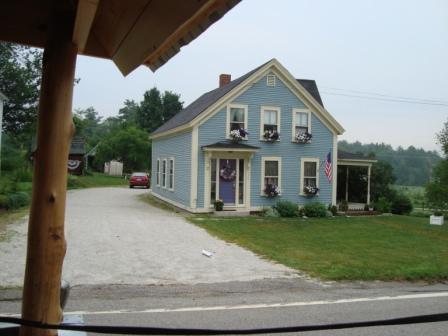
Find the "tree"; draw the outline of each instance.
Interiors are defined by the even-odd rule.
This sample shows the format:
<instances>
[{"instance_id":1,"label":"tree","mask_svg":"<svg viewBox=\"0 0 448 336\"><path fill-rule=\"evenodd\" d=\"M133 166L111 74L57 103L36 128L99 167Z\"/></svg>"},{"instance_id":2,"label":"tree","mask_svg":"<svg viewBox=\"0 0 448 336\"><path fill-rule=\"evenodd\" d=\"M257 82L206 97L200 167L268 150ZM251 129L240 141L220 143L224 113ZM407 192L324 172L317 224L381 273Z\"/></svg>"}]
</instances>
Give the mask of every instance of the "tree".
<instances>
[{"instance_id":1,"label":"tree","mask_svg":"<svg viewBox=\"0 0 448 336\"><path fill-rule=\"evenodd\" d=\"M102 117L100 117L98 112L92 107L88 107L87 109L76 109L73 118L76 130L76 135L84 137L89 149L95 146L100 140L104 132L101 126L101 121Z\"/></svg>"},{"instance_id":2,"label":"tree","mask_svg":"<svg viewBox=\"0 0 448 336\"><path fill-rule=\"evenodd\" d=\"M119 114L118 118L121 122L129 125L136 124L137 122L137 118L138 114L139 106L134 100L130 100L126 99L124 103L125 106L119 110L118 114Z\"/></svg>"},{"instance_id":3,"label":"tree","mask_svg":"<svg viewBox=\"0 0 448 336\"><path fill-rule=\"evenodd\" d=\"M170 91L165 91L163 95L161 95L159 90L155 87L145 93L143 101L141 102L137 112L137 118L136 118L138 126L146 130L150 133L156 129L180 111L183 107L183 102L180 101L180 95L173 93ZM127 109L125 113L129 112L129 107L126 106Z\"/></svg>"},{"instance_id":4,"label":"tree","mask_svg":"<svg viewBox=\"0 0 448 336\"><path fill-rule=\"evenodd\" d=\"M129 172L144 170L149 170L150 162L150 156L151 144L147 132L134 126L129 126L107 134L98 146L95 161L101 165L113 159L123 162L124 167L124 171Z\"/></svg>"},{"instance_id":5,"label":"tree","mask_svg":"<svg viewBox=\"0 0 448 336\"><path fill-rule=\"evenodd\" d=\"M381 197L385 197L389 199L393 198L394 190L390 186L394 183L396 179L394 175L392 166L388 163L379 159L378 162L373 164L371 172L371 196L372 200L376 201Z\"/></svg>"},{"instance_id":6,"label":"tree","mask_svg":"<svg viewBox=\"0 0 448 336\"><path fill-rule=\"evenodd\" d=\"M444 123L444 127L441 132L437 134L437 138L438 142L442 147L443 152L445 157L436 165L433 171L433 176L431 182L427 184L426 189L426 196L430 205L434 208L441 209L448 209L448 121Z\"/></svg>"},{"instance_id":7,"label":"tree","mask_svg":"<svg viewBox=\"0 0 448 336\"><path fill-rule=\"evenodd\" d=\"M36 122L37 110L41 80L42 60L42 52L36 49L2 42L0 45L0 89L8 98L4 105L4 120L3 127L4 131L13 135L15 139L28 142L34 130L34 126ZM26 139L22 139L25 135Z\"/></svg>"}]
</instances>

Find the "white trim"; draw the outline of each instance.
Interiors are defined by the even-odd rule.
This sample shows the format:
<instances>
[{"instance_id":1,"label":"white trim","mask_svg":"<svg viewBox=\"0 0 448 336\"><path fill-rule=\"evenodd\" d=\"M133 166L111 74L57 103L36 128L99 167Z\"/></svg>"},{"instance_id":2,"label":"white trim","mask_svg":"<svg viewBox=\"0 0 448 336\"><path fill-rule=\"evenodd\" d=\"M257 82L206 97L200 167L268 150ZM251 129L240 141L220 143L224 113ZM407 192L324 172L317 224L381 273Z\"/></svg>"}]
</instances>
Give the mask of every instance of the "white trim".
<instances>
[{"instance_id":1,"label":"white trim","mask_svg":"<svg viewBox=\"0 0 448 336\"><path fill-rule=\"evenodd\" d=\"M319 184L320 166L320 159L315 157L302 157L301 160L300 180L300 186L299 195L304 196L305 196L304 191L303 193L304 187L304 163L307 162L315 162L316 164L316 187L319 188Z\"/></svg>"},{"instance_id":2,"label":"white trim","mask_svg":"<svg viewBox=\"0 0 448 336\"><path fill-rule=\"evenodd\" d=\"M277 113L277 131L280 135L281 133L281 109L280 107L270 106L266 106L262 105L260 109L260 140L265 141L264 136L263 138L264 132L264 112L267 110L272 111L276 111Z\"/></svg>"},{"instance_id":3,"label":"white trim","mask_svg":"<svg viewBox=\"0 0 448 336\"><path fill-rule=\"evenodd\" d=\"M167 159L169 163L168 166L168 190L173 191L174 191L175 179L175 158L173 157L171 157ZM170 188L170 184L171 176L172 175L172 186ZM171 175L171 169L172 167L172 173ZM171 162L172 162L172 166L171 167Z\"/></svg>"},{"instance_id":4,"label":"white trim","mask_svg":"<svg viewBox=\"0 0 448 336\"><path fill-rule=\"evenodd\" d=\"M191 165L190 198L190 208L197 208L198 182L198 156L199 152L198 133L198 128L197 126L192 129L191 156Z\"/></svg>"},{"instance_id":5,"label":"white trim","mask_svg":"<svg viewBox=\"0 0 448 336\"><path fill-rule=\"evenodd\" d=\"M168 136L202 124L211 117L218 112L224 107L226 103L230 101L251 87L251 85L267 74L273 73L278 77L277 81L281 76L285 85L311 110L315 113L316 117L320 120L335 134L341 134L345 131L341 125L334 119L332 115L315 100L306 90L276 59L272 59L262 67L247 78L240 84L230 91L188 123L166 131L150 136L153 139Z\"/></svg>"},{"instance_id":6,"label":"white trim","mask_svg":"<svg viewBox=\"0 0 448 336\"><path fill-rule=\"evenodd\" d=\"M244 129L248 131L248 105L238 104L229 104L227 105L226 122L226 131L225 138L227 139L231 139L230 136L230 109L233 108L239 108L244 110ZM247 135L244 139L243 137L244 141L248 139Z\"/></svg>"},{"instance_id":7,"label":"white trim","mask_svg":"<svg viewBox=\"0 0 448 336\"><path fill-rule=\"evenodd\" d=\"M163 201L181 209L188 211L192 213L207 213L212 212L208 209L202 208L198 208L194 209L184 205L184 204L174 201L159 194L151 190L150 189L150 194L155 197Z\"/></svg>"},{"instance_id":8,"label":"white trim","mask_svg":"<svg viewBox=\"0 0 448 336\"><path fill-rule=\"evenodd\" d=\"M167 179L166 180L167 164L167 160L165 157L162 161L162 184L161 182L162 188L166 189L166 185Z\"/></svg>"},{"instance_id":9,"label":"white trim","mask_svg":"<svg viewBox=\"0 0 448 336\"><path fill-rule=\"evenodd\" d=\"M257 149L250 149L232 148L225 149L223 148L208 148L206 147L202 149L205 152L222 152L231 153L235 152L236 153L240 152L245 153L253 153L259 150Z\"/></svg>"},{"instance_id":10,"label":"white trim","mask_svg":"<svg viewBox=\"0 0 448 336\"><path fill-rule=\"evenodd\" d=\"M312 130L311 128L312 124L311 119L312 113L309 109L305 108L293 108L292 111L292 134L291 132L292 137L292 141L296 142L295 141L296 133L295 126L296 128L296 113L307 113L308 115L308 133L312 134Z\"/></svg>"},{"instance_id":11,"label":"white trim","mask_svg":"<svg viewBox=\"0 0 448 336\"><path fill-rule=\"evenodd\" d=\"M157 158L156 167L156 186L160 187L161 175L161 171L160 158Z\"/></svg>"},{"instance_id":12,"label":"white trim","mask_svg":"<svg viewBox=\"0 0 448 336\"><path fill-rule=\"evenodd\" d=\"M278 163L278 187L280 190L280 196L282 192L282 157L262 156L261 161L261 173L260 190L260 194L261 196L265 196L264 191L265 168L265 162L268 161L277 161Z\"/></svg>"},{"instance_id":13,"label":"white trim","mask_svg":"<svg viewBox=\"0 0 448 336\"><path fill-rule=\"evenodd\" d=\"M337 158L338 154L338 148L337 144L338 144L337 136L336 133L333 137L333 143L332 164L332 205L336 205L337 203L337 178L338 162Z\"/></svg>"}]
</instances>

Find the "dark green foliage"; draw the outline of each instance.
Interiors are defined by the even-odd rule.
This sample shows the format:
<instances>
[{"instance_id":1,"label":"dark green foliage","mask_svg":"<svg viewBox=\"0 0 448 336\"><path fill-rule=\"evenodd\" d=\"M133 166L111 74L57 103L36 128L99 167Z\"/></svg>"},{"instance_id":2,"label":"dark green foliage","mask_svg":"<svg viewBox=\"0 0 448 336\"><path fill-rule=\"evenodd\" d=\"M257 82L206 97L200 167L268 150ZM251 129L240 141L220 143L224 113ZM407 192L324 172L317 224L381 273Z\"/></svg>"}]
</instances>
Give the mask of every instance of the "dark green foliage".
<instances>
[{"instance_id":1,"label":"dark green foliage","mask_svg":"<svg viewBox=\"0 0 448 336\"><path fill-rule=\"evenodd\" d=\"M412 203L409 197L408 197L402 193L397 193L397 194L394 198L391 203L391 211L393 214L397 214L401 215L408 214L412 211L413 207Z\"/></svg>"},{"instance_id":2,"label":"dark green foliage","mask_svg":"<svg viewBox=\"0 0 448 336\"><path fill-rule=\"evenodd\" d=\"M335 205L329 204L328 209L332 214L334 216L336 216L338 211L338 207Z\"/></svg>"},{"instance_id":3,"label":"dark green foliage","mask_svg":"<svg viewBox=\"0 0 448 336\"><path fill-rule=\"evenodd\" d=\"M28 193L24 192L15 192L17 193L13 193L8 196L9 200L8 209L15 209L28 205L30 202L30 197Z\"/></svg>"},{"instance_id":4,"label":"dark green foliage","mask_svg":"<svg viewBox=\"0 0 448 336\"><path fill-rule=\"evenodd\" d=\"M123 162L123 168L125 172L144 171L149 171L151 143L148 137L148 133L134 126L129 126L129 127L117 130L116 131L105 136L98 146L95 160L104 163L114 159Z\"/></svg>"},{"instance_id":5,"label":"dark green foliage","mask_svg":"<svg viewBox=\"0 0 448 336\"><path fill-rule=\"evenodd\" d=\"M389 145L383 143L379 144L362 144L359 142L349 143L345 140L338 143L338 149L354 153L359 153L379 159L390 164L396 177L396 183L400 185L406 185L421 186L426 184L430 179L432 167L441 159L436 151L427 151L410 146L406 149L399 147L395 150Z\"/></svg>"},{"instance_id":6,"label":"dark green foliage","mask_svg":"<svg viewBox=\"0 0 448 336\"><path fill-rule=\"evenodd\" d=\"M346 200L342 200L340 204L339 205L339 210L344 212L347 211L348 211L348 202Z\"/></svg>"},{"instance_id":7,"label":"dark green foliage","mask_svg":"<svg viewBox=\"0 0 448 336\"><path fill-rule=\"evenodd\" d=\"M222 211L224 206L224 202L221 200L216 200L214 203L215 210L218 211Z\"/></svg>"},{"instance_id":8,"label":"dark green foliage","mask_svg":"<svg viewBox=\"0 0 448 336\"><path fill-rule=\"evenodd\" d=\"M305 216L310 217L326 217L326 214L327 210L324 204L322 203L316 202L312 202L307 204L302 208Z\"/></svg>"},{"instance_id":9,"label":"dark green foliage","mask_svg":"<svg viewBox=\"0 0 448 336\"><path fill-rule=\"evenodd\" d=\"M371 172L371 198L373 201L377 200L381 197L386 197L392 199L394 191L391 189L391 185L397 180L394 175L394 171L392 165L385 161L380 160L379 159L377 163L373 164Z\"/></svg>"},{"instance_id":10,"label":"dark green foliage","mask_svg":"<svg viewBox=\"0 0 448 336\"><path fill-rule=\"evenodd\" d=\"M435 211L434 214L434 216L443 216L443 212L441 211Z\"/></svg>"},{"instance_id":11,"label":"dark green foliage","mask_svg":"<svg viewBox=\"0 0 448 336\"><path fill-rule=\"evenodd\" d=\"M369 211L369 204L365 204L364 209L364 211Z\"/></svg>"},{"instance_id":12,"label":"dark green foliage","mask_svg":"<svg viewBox=\"0 0 448 336\"><path fill-rule=\"evenodd\" d=\"M298 215L298 205L295 203L287 201L278 201L274 207L277 211L281 217L294 217Z\"/></svg>"},{"instance_id":13,"label":"dark green foliage","mask_svg":"<svg viewBox=\"0 0 448 336\"><path fill-rule=\"evenodd\" d=\"M444 127L441 132L437 134L438 143L441 145L445 155L445 158L438 163L434 168L433 175L431 182L427 184L426 189L426 197L429 203L433 208L440 209L448 209L448 120L444 125Z\"/></svg>"},{"instance_id":14,"label":"dark green foliage","mask_svg":"<svg viewBox=\"0 0 448 336\"><path fill-rule=\"evenodd\" d=\"M384 197L380 197L374 204L374 209L377 211L384 213L389 213L391 210L391 203L388 199Z\"/></svg>"},{"instance_id":15,"label":"dark green foliage","mask_svg":"<svg viewBox=\"0 0 448 336\"><path fill-rule=\"evenodd\" d=\"M0 209L8 209L9 207L9 197L5 195L0 194Z\"/></svg>"},{"instance_id":16,"label":"dark green foliage","mask_svg":"<svg viewBox=\"0 0 448 336\"><path fill-rule=\"evenodd\" d=\"M0 42L0 91L9 98L4 104L3 128L6 133L14 134L17 137L25 137L29 140L33 132L36 119L40 85L41 80L42 58L42 51L26 47L4 42Z\"/></svg>"},{"instance_id":17,"label":"dark green foliage","mask_svg":"<svg viewBox=\"0 0 448 336\"><path fill-rule=\"evenodd\" d=\"M146 130L148 132L152 132L171 118L181 110L182 110L183 104L180 100L180 96L167 90L162 95L159 90L155 87L144 93L144 98L137 110L137 115L136 120L139 127Z\"/></svg>"}]
</instances>

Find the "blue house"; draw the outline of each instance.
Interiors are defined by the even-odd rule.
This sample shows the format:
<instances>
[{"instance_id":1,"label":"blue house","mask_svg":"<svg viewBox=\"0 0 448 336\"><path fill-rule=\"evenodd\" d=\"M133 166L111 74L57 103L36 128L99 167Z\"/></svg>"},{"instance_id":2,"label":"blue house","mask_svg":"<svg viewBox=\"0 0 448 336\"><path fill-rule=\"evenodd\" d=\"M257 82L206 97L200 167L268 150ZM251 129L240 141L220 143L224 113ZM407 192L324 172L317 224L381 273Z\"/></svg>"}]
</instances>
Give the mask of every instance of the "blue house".
<instances>
[{"instance_id":1,"label":"blue house","mask_svg":"<svg viewBox=\"0 0 448 336\"><path fill-rule=\"evenodd\" d=\"M220 75L220 87L204 94L152 133L152 194L160 199L192 212L212 212L215 200L223 199L225 209L240 211L258 211L264 206L274 205L278 200L287 200L303 205L314 200L326 204L336 204L337 188L337 154L337 137L345 131L323 106L315 81L296 79L275 58L233 81L229 75Z\"/></svg>"}]
</instances>

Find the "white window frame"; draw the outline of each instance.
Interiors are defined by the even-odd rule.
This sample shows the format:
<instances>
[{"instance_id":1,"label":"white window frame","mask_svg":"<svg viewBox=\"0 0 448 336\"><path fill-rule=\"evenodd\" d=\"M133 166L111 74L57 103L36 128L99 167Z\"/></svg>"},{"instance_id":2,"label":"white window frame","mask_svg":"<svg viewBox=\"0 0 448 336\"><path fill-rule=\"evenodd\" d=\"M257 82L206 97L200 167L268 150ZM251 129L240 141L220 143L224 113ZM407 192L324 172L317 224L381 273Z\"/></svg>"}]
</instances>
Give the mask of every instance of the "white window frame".
<instances>
[{"instance_id":1,"label":"white window frame","mask_svg":"<svg viewBox=\"0 0 448 336\"><path fill-rule=\"evenodd\" d=\"M305 180L304 171L304 166L305 162L315 162L316 164L316 187L319 188L319 184L320 166L320 159L315 157L302 157L301 160L300 180L300 186L299 195L304 196L305 194L303 190L304 190L304 178Z\"/></svg>"},{"instance_id":2,"label":"white window frame","mask_svg":"<svg viewBox=\"0 0 448 336\"><path fill-rule=\"evenodd\" d=\"M248 105L238 104L228 104L227 107L226 127L226 133L225 138L227 139L231 139L230 136L230 112L231 108L240 108L244 109L244 127L247 131L248 129ZM249 136L247 136L242 140L247 140Z\"/></svg>"},{"instance_id":3,"label":"white window frame","mask_svg":"<svg viewBox=\"0 0 448 336\"><path fill-rule=\"evenodd\" d=\"M174 157L170 157L168 161L168 168L167 172L168 178L168 188L170 191L174 191L174 187L175 169L175 161ZM172 184L170 187L171 178L172 180ZM172 174L171 171L171 167L172 169Z\"/></svg>"},{"instance_id":4,"label":"white window frame","mask_svg":"<svg viewBox=\"0 0 448 336\"><path fill-rule=\"evenodd\" d=\"M273 157L263 156L261 162L261 180L260 187L261 185L260 191L260 195L263 196L267 196L264 192L265 187L264 183L265 177L265 162L268 161L277 161L278 163L278 187L280 190L280 196L282 193L282 158L280 157Z\"/></svg>"},{"instance_id":5,"label":"white window frame","mask_svg":"<svg viewBox=\"0 0 448 336\"><path fill-rule=\"evenodd\" d=\"M307 113L308 115L308 133L312 134L311 125L312 127L311 118L311 112L309 109L299 108L293 108L292 115L292 141L295 141L296 133L296 113Z\"/></svg>"},{"instance_id":6,"label":"white window frame","mask_svg":"<svg viewBox=\"0 0 448 336\"><path fill-rule=\"evenodd\" d=\"M266 85L270 87L275 87L276 85L276 75L272 74L268 74L266 77ZM272 85L270 85L270 78L272 81Z\"/></svg>"},{"instance_id":7,"label":"white window frame","mask_svg":"<svg viewBox=\"0 0 448 336\"><path fill-rule=\"evenodd\" d=\"M277 113L277 131L280 135L281 129L280 131L281 121L281 109L280 107L270 106L261 106L260 117L260 140L265 141L264 136L263 138L264 132L264 112L267 110L272 111L276 111ZM281 140L276 140L279 141Z\"/></svg>"},{"instance_id":8,"label":"white window frame","mask_svg":"<svg viewBox=\"0 0 448 336\"><path fill-rule=\"evenodd\" d=\"M167 164L167 159L163 159L162 164L162 182L161 180L162 188L166 189L166 185L167 179L166 180Z\"/></svg>"},{"instance_id":9,"label":"white window frame","mask_svg":"<svg viewBox=\"0 0 448 336\"><path fill-rule=\"evenodd\" d=\"M161 173L160 158L157 158L156 167L156 186L159 186L160 188L160 179L161 175L160 175Z\"/></svg>"}]
</instances>

